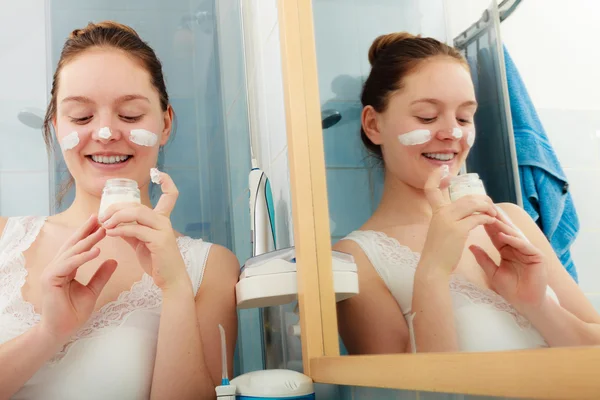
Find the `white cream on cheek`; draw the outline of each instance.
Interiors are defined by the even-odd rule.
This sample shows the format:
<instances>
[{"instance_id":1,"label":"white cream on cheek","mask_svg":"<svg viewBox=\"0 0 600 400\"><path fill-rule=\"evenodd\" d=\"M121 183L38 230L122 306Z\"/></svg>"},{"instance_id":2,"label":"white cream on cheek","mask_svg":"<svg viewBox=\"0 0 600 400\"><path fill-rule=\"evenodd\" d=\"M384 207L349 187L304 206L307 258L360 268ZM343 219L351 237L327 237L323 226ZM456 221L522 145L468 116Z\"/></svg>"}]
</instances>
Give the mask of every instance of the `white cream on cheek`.
<instances>
[{"instance_id":1,"label":"white cream on cheek","mask_svg":"<svg viewBox=\"0 0 600 400\"><path fill-rule=\"evenodd\" d=\"M463 136L463 132L460 128L456 127L452 129L452 136L457 139L461 139Z\"/></svg>"},{"instance_id":2,"label":"white cream on cheek","mask_svg":"<svg viewBox=\"0 0 600 400\"><path fill-rule=\"evenodd\" d=\"M102 139L110 139L110 138L112 135L112 133L109 127L102 127L98 132L98 137L100 137Z\"/></svg>"},{"instance_id":3,"label":"white cream on cheek","mask_svg":"<svg viewBox=\"0 0 600 400\"><path fill-rule=\"evenodd\" d=\"M130 131L130 141L136 144L141 146L152 147L156 145L158 141L158 136L154 133L144 129L135 129Z\"/></svg>"},{"instance_id":4,"label":"white cream on cheek","mask_svg":"<svg viewBox=\"0 0 600 400\"><path fill-rule=\"evenodd\" d=\"M474 145L475 139L475 132L473 131L469 131L467 134L467 144L469 147L470 148Z\"/></svg>"},{"instance_id":5,"label":"white cream on cheek","mask_svg":"<svg viewBox=\"0 0 600 400\"><path fill-rule=\"evenodd\" d=\"M399 135L398 139L402 145L407 146L411 146L418 145L426 143L432 139L432 135L430 130L422 129L418 129L407 133Z\"/></svg>"},{"instance_id":6,"label":"white cream on cheek","mask_svg":"<svg viewBox=\"0 0 600 400\"><path fill-rule=\"evenodd\" d=\"M61 142L60 140L60 145L63 151L66 151L71 150L76 147L79 143L80 142L79 137L78 131L74 131L62 138Z\"/></svg>"}]
</instances>

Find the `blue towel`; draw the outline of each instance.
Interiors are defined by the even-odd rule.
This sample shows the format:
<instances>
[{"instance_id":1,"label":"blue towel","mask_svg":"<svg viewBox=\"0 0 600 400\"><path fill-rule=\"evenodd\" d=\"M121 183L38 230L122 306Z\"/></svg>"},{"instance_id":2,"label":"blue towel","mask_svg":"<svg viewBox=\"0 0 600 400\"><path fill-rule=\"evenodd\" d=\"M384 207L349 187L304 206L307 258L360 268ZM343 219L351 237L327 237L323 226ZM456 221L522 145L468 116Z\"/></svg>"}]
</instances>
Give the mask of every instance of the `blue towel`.
<instances>
[{"instance_id":1,"label":"blue towel","mask_svg":"<svg viewBox=\"0 0 600 400\"><path fill-rule=\"evenodd\" d=\"M518 161L524 209L538 225L546 236L563 265L571 276L577 281L577 272L570 251L570 247L574 241L579 230L579 222L572 198L568 190L569 186L567 180L526 89L513 61L504 46L504 56L517 157Z\"/></svg>"}]
</instances>

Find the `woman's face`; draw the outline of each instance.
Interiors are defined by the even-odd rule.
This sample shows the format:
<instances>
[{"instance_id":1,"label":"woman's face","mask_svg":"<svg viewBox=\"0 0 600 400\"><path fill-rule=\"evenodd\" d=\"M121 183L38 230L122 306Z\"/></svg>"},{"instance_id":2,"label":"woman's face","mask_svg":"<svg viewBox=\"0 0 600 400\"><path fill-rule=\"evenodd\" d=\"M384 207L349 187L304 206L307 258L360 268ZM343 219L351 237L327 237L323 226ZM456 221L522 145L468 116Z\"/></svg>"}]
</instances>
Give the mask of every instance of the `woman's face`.
<instances>
[{"instance_id":1,"label":"woman's face","mask_svg":"<svg viewBox=\"0 0 600 400\"><path fill-rule=\"evenodd\" d=\"M140 187L147 185L150 179L149 170L156 165L159 149L169 139L172 123L172 111L170 107L166 112L162 110L158 92L152 84L150 75L134 58L119 50L98 48L89 50L67 63L60 72L57 96L57 110L54 125L66 164L78 188L99 197L108 178L129 178L137 181Z\"/></svg>"},{"instance_id":2,"label":"woman's face","mask_svg":"<svg viewBox=\"0 0 600 400\"><path fill-rule=\"evenodd\" d=\"M377 113L370 106L363 109L363 128L374 143L381 146L386 170L402 181L415 188L422 188L431 172L442 165L448 165L452 174L457 174L469 153L475 137L475 130L473 119L477 106L471 77L466 67L455 60L445 57L440 57L423 62L409 75L404 78L402 89L389 98L387 109L382 113Z\"/></svg>"}]
</instances>

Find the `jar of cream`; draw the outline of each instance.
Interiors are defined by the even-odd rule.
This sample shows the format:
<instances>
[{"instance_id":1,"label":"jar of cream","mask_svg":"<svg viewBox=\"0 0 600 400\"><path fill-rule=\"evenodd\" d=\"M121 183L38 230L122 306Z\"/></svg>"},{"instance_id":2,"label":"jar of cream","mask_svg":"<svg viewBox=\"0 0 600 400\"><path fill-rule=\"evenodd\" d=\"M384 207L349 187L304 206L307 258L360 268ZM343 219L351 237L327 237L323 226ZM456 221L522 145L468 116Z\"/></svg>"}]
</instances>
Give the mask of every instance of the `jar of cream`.
<instances>
[{"instance_id":1,"label":"jar of cream","mask_svg":"<svg viewBox=\"0 0 600 400\"><path fill-rule=\"evenodd\" d=\"M141 203L140 193L137 182L134 180L122 178L118 179L111 179L107 180L104 187L99 210L99 216L102 216L103 214L111 205L119 203Z\"/></svg>"},{"instance_id":2,"label":"jar of cream","mask_svg":"<svg viewBox=\"0 0 600 400\"><path fill-rule=\"evenodd\" d=\"M461 175L455 177L450 180L449 193L451 201L453 202L467 195L479 194L480 195L486 195L486 191L482 181L477 173L469 173Z\"/></svg>"}]
</instances>

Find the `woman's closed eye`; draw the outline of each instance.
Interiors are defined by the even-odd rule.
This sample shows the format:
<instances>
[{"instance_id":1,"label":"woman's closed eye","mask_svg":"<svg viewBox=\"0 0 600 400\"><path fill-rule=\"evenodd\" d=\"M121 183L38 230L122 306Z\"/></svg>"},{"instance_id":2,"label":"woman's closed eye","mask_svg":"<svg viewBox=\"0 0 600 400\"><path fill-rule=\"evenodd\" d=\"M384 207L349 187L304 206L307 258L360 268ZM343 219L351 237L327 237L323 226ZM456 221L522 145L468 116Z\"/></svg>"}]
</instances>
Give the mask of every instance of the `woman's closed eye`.
<instances>
[{"instance_id":1,"label":"woman's closed eye","mask_svg":"<svg viewBox=\"0 0 600 400\"><path fill-rule=\"evenodd\" d=\"M120 115L120 117L123 121L133 123L133 122L137 122L145 115L141 114L143 115L134 116L130 116Z\"/></svg>"},{"instance_id":2,"label":"woman's closed eye","mask_svg":"<svg viewBox=\"0 0 600 400\"><path fill-rule=\"evenodd\" d=\"M437 118L438 117L430 117L432 118L417 116L416 118L423 123L430 123L434 122Z\"/></svg>"},{"instance_id":3,"label":"woman's closed eye","mask_svg":"<svg viewBox=\"0 0 600 400\"><path fill-rule=\"evenodd\" d=\"M77 124L83 125L86 124L92 120L93 116L87 116L78 118L73 117L69 117L71 122Z\"/></svg>"}]
</instances>

